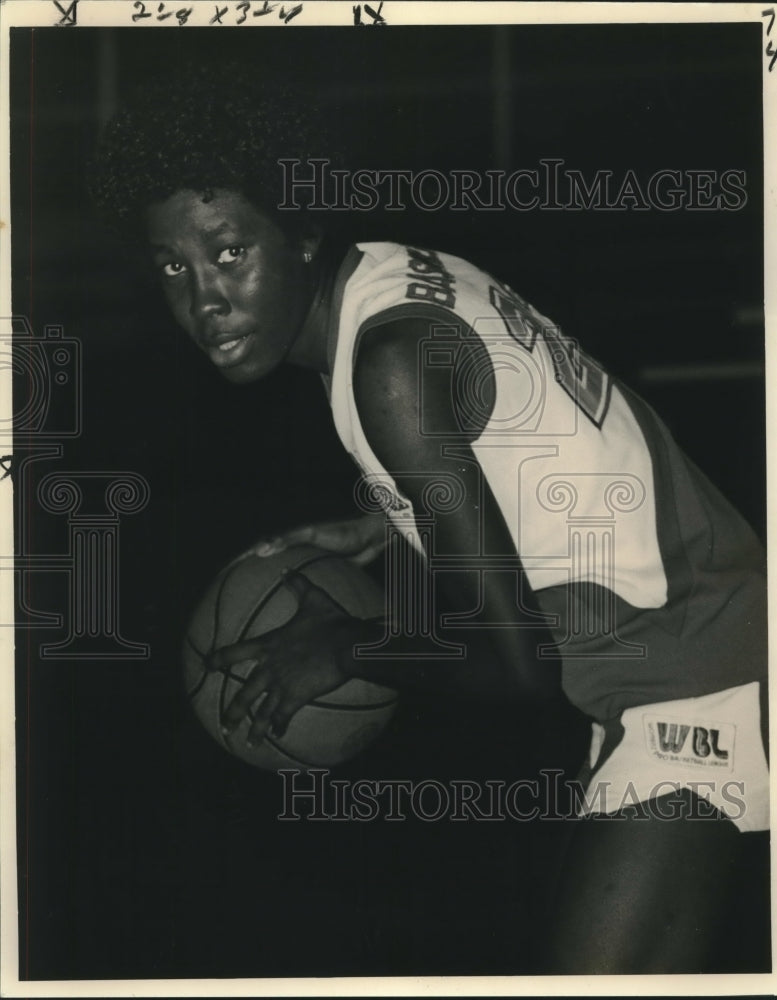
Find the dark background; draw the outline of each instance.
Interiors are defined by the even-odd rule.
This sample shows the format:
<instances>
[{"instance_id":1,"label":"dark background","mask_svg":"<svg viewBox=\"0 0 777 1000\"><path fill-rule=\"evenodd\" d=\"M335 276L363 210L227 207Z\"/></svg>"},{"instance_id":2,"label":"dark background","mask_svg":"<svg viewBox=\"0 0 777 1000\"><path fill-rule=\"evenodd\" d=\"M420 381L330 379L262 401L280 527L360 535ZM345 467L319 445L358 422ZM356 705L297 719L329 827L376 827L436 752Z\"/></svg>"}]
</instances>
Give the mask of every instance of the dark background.
<instances>
[{"instance_id":1,"label":"dark background","mask_svg":"<svg viewBox=\"0 0 777 1000\"><path fill-rule=\"evenodd\" d=\"M27 317L37 337L52 323L83 344L83 430L58 461L38 463L30 482L53 471L132 470L150 482L151 503L120 523L121 634L152 647L147 661L52 661L40 656L40 644L64 637L58 630L19 629L17 662L21 977L37 979L389 974L526 973L542 925L537 916L561 834L557 823L280 823L281 781L230 758L203 733L182 702L178 644L193 604L223 563L253 540L295 524L351 513L355 472L337 440L319 381L307 373L284 369L254 387L230 387L171 324L158 293L132 255L96 223L85 191L85 168L101 125L128 89L157 66L196 56L248 55L268 78L293 72L349 137L352 166L533 169L540 157L562 157L571 169L635 170L642 180L659 168L746 171L748 203L734 212L372 212L348 221L356 239L402 239L460 254L511 284L657 407L681 445L765 536L763 333L760 24L471 28L304 29L13 30L11 47L13 312ZM430 699L405 698L387 736L340 775L358 777L533 777L541 766L575 770L583 755L588 724L574 712L553 721L474 714ZM25 523L27 552L50 554L67 551L67 521L33 507ZM40 572L23 576L24 598L37 611L63 611L67 600L59 574ZM716 377L669 379L666 366L718 365ZM29 391L22 371L15 384L17 412ZM73 405L65 394L51 401L53 416Z\"/></svg>"}]
</instances>

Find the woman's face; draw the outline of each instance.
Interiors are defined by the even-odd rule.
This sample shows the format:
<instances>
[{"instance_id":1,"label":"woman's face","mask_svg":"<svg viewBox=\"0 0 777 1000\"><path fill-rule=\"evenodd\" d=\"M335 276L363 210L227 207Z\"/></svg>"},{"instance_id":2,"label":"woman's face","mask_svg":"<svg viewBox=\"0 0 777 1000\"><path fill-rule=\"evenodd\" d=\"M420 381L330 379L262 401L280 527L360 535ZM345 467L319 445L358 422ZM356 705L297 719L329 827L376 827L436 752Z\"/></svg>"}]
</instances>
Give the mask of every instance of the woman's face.
<instances>
[{"instance_id":1,"label":"woman's face","mask_svg":"<svg viewBox=\"0 0 777 1000\"><path fill-rule=\"evenodd\" d=\"M262 378L285 359L303 325L311 299L310 284L301 243L291 240L276 223L237 192L217 189L212 199L205 203L201 193L185 189L146 210L147 231L155 266L159 269L166 298L178 322L230 382L247 382Z\"/></svg>"}]
</instances>

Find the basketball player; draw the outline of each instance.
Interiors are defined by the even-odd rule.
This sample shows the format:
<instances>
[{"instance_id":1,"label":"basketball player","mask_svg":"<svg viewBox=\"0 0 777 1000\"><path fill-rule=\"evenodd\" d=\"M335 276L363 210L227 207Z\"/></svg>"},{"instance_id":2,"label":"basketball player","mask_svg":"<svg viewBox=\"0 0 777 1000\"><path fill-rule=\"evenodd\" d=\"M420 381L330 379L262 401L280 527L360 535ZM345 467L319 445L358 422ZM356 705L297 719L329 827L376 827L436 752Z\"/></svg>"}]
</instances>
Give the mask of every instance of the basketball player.
<instances>
[{"instance_id":1,"label":"basketball player","mask_svg":"<svg viewBox=\"0 0 777 1000\"><path fill-rule=\"evenodd\" d=\"M542 971L573 973L700 972L714 970L721 920L742 868L768 827L768 778L765 754L766 615L764 554L751 528L680 451L655 413L507 285L463 260L431 250L388 243L357 244L337 256L306 214L279 212L279 159L306 147L295 112L255 98L231 79L227 98L211 80L149 94L113 121L103 143L94 189L103 210L147 242L173 316L224 377L234 383L257 382L284 362L320 372L328 391L337 433L384 504L387 517L420 556L460 568L433 581L437 615L454 621L437 632L446 641L466 644L466 656L414 661L403 656L410 646L398 637L392 660L359 658L354 646L383 639L384 623L355 621L302 577L288 577L304 612L275 632L216 652L214 670L244 659L255 663L249 680L228 709L227 726L234 728L262 694L249 739L283 731L298 708L352 677L467 696L473 713L487 712L490 701L551 706L563 695L592 719L593 736L585 773L587 789L554 901ZM387 532L383 514L315 527L254 547L261 554L304 540L366 561L380 551Z\"/></svg>"}]
</instances>

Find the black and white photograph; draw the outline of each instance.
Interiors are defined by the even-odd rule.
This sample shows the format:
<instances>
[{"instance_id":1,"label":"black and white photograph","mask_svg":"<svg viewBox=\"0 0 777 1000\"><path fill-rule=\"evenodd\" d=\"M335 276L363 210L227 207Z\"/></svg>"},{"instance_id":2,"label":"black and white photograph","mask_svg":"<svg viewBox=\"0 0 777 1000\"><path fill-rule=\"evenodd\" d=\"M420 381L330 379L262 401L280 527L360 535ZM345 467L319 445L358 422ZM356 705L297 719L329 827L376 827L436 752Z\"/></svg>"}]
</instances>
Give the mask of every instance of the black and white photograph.
<instances>
[{"instance_id":1,"label":"black and white photograph","mask_svg":"<svg viewBox=\"0 0 777 1000\"><path fill-rule=\"evenodd\" d=\"M620 4L339 3L320 0L7 0L0 8L4 185L0 211L2 572L2 996L560 993L773 994L768 682L769 349L774 333L775 144L777 10L754 5Z\"/></svg>"}]
</instances>

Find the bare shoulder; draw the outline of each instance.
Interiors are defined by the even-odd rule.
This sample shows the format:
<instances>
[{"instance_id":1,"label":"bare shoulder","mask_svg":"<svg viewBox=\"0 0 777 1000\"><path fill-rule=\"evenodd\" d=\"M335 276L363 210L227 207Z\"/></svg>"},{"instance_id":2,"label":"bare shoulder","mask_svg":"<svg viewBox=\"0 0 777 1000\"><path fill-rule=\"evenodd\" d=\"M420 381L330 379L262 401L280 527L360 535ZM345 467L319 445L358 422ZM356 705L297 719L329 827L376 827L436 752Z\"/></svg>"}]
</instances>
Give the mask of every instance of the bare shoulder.
<instances>
[{"instance_id":1,"label":"bare shoulder","mask_svg":"<svg viewBox=\"0 0 777 1000\"><path fill-rule=\"evenodd\" d=\"M427 461L431 452L438 453L446 440L474 440L481 432L494 401L493 376L487 350L480 339L472 335L458 337L444 345L436 341L432 332L434 322L426 318L410 317L391 321L371 328L361 336L354 364L354 395L363 429L378 457L408 460L415 454ZM479 371L478 391L481 419L473 423L465 395L471 382L470 373Z\"/></svg>"}]
</instances>

